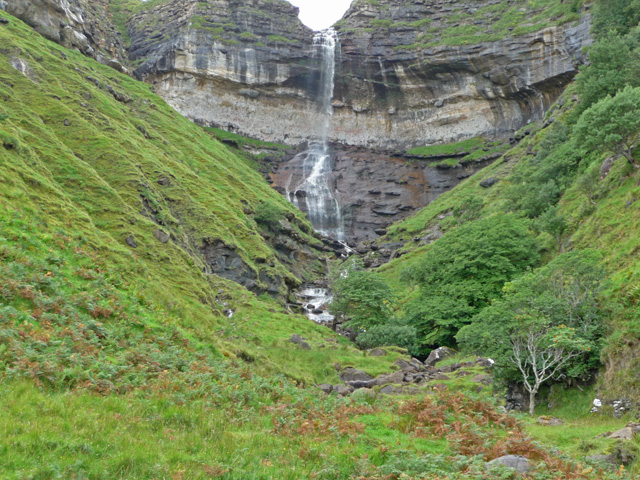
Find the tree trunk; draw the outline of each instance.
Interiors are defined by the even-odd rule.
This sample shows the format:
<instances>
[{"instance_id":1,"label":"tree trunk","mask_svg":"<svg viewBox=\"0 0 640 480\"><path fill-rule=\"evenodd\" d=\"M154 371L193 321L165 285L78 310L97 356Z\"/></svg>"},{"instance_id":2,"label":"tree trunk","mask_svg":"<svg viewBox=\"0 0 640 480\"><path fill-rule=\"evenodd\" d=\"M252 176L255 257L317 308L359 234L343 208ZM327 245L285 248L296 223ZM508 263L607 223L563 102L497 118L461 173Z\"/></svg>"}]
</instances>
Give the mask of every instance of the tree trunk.
<instances>
[{"instance_id":1,"label":"tree trunk","mask_svg":"<svg viewBox=\"0 0 640 480\"><path fill-rule=\"evenodd\" d=\"M533 417L535 413L535 399L537 391L538 390L531 390L529 393L529 413L531 417Z\"/></svg>"},{"instance_id":2,"label":"tree trunk","mask_svg":"<svg viewBox=\"0 0 640 480\"><path fill-rule=\"evenodd\" d=\"M634 166L634 168L639 169L640 165L636 164L635 159L633 155L632 149L628 149L624 151L623 152L623 156L628 160L630 164Z\"/></svg>"}]
</instances>

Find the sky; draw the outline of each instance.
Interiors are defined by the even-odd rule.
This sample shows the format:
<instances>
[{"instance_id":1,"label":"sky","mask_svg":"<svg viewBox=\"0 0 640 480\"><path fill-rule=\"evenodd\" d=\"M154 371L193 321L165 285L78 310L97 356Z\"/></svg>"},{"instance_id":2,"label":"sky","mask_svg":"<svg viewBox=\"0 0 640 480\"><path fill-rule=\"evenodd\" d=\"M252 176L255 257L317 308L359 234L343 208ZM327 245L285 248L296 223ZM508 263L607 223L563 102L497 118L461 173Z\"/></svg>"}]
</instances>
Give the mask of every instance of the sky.
<instances>
[{"instance_id":1,"label":"sky","mask_svg":"<svg viewBox=\"0 0 640 480\"><path fill-rule=\"evenodd\" d=\"M288 0L294 5L300 7L300 18L303 23L314 30L322 30L332 26L336 21L340 20L351 4L353 0Z\"/></svg>"}]
</instances>

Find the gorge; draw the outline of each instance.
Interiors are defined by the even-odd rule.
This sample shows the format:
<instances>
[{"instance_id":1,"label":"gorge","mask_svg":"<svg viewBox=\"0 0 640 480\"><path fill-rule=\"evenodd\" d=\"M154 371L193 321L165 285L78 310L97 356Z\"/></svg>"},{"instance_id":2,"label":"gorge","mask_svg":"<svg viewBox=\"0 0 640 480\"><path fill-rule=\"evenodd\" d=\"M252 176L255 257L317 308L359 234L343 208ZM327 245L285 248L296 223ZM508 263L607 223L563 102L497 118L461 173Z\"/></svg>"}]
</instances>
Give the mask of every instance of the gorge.
<instances>
[{"instance_id":1,"label":"gorge","mask_svg":"<svg viewBox=\"0 0 640 480\"><path fill-rule=\"evenodd\" d=\"M631 480L640 476L640 381L640 260L640 159L640 54L640 3L625 0L356 0L334 27L316 33L299 22L297 9L285 0L0 0L0 432L0 470L7 479L286 479L349 480L513 478L521 473L532 479ZM611 138L629 139L624 151Z\"/></svg>"}]
</instances>

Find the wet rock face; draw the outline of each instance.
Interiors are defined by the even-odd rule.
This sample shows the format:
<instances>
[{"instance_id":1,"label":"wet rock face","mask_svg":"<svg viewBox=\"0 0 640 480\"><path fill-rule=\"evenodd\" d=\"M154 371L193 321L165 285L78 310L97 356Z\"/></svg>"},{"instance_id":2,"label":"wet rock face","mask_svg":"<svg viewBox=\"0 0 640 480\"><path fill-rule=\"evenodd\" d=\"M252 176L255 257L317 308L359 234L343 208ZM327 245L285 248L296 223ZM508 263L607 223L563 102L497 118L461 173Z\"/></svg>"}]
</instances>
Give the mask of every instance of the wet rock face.
<instances>
[{"instance_id":1,"label":"wet rock face","mask_svg":"<svg viewBox=\"0 0 640 480\"><path fill-rule=\"evenodd\" d=\"M333 164L329 187L334 189L336 197L342 208L342 213L345 229L345 239L352 244L375 239L391 224L408 217L483 167L487 162L476 162L463 166L445 169L437 167L431 162L392 156L384 153L363 148L333 145L331 151ZM293 191L291 186L300 185L303 172L303 167L299 155L290 160L276 166L270 177L273 186L292 201L295 196L304 199L305 191ZM304 212L305 201L298 202Z\"/></svg>"},{"instance_id":2,"label":"wet rock face","mask_svg":"<svg viewBox=\"0 0 640 480\"><path fill-rule=\"evenodd\" d=\"M258 275L241 257L234 249L228 246L220 240L205 238L200 252L204 259L207 267L207 273L212 273L237 283L251 291L258 294L267 293L276 299L282 294L281 290L284 286L284 282L282 278L278 276L271 276L265 271L260 271Z\"/></svg>"},{"instance_id":3,"label":"wet rock face","mask_svg":"<svg viewBox=\"0 0 640 480\"><path fill-rule=\"evenodd\" d=\"M3 0L4 10L33 27L44 36L66 47L76 49L100 62L121 70L126 57L120 37L113 26L107 13L109 0Z\"/></svg>"},{"instance_id":4,"label":"wet rock face","mask_svg":"<svg viewBox=\"0 0 640 480\"><path fill-rule=\"evenodd\" d=\"M356 1L339 26L341 51L338 56L333 115L329 138L332 142L393 150L480 135L503 136L541 117L577 72L585 48L590 42L590 14L584 15L577 25L572 22L517 36L493 37L493 41L469 40L470 44L417 49L402 48L420 41L422 29L411 25L426 19L433 28L450 28L447 18L470 6L464 0L439 0L432 2L407 2L403 0L381 0L379 8L366 1ZM314 126L315 104L320 65L313 57L312 32L299 22L296 9L284 1L209 0L205 2L175 0L130 20L131 60L141 63L135 74L156 86L158 92L180 112L199 123L220 127L261 139L297 145L306 141ZM488 7L494 0L478 0L472 8ZM483 19L488 30L497 19ZM396 26L379 28L380 21Z\"/></svg>"}]
</instances>

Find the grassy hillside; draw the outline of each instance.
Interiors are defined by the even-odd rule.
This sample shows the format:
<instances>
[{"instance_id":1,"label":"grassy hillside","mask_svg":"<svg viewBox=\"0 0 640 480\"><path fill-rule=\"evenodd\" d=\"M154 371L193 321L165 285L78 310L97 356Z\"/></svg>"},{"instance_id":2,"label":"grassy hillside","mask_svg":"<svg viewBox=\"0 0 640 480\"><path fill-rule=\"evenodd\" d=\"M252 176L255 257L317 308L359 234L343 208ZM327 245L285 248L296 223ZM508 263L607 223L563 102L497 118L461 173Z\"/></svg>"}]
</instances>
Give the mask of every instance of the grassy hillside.
<instances>
[{"instance_id":1,"label":"grassy hillside","mask_svg":"<svg viewBox=\"0 0 640 480\"><path fill-rule=\"evenodd\" d=\"M374 9L376 16L371 21L367 31L380 35L387 35L391 32L402 32L408 29L415 30L418 34L413 44L399 45L393 48L399 51L422 50L439 46L473 45L482 42L492 42L502 40L506 37L523 35L540 31L546 28L579 20L584 13L583 6L590 3L582 0L574 0L559 2L552 0L501 0L482 4L463 2L424 2L435 3L436 12L444 7L445 15L441 18L426 17L412 22L408 22L397 17L397 3L383 0L356 0L352 9L361 8ZM347 22L341 19L336 26L341 27Z\"/></svg>"},{"instance_id":2,"label":"grassy hillside","mask_svg":"<svg viewBox=\"0 0 640 480\"><path fill-rule=\"evenodd\" d=\"M37 310L58 315L60 309L69 308L77 318L125 319L144 305L140 326L170 326L221 354L253 359L264 372L282 371L305 382L336 377L328 358L365 363L375 370L376 364L342 342L331 355L320 350L304 353L296 352L286 340L294 333L307 336L315 347L332 333L286 311L281 303L264 294L258 297L237 284L205 271L211 270L202 246L216 241L237 254L259 292L278 284L280 298L285 298L287 285L295 285L323 269L318 241L303 216L265 183L260 175L196 125L183 118L150 91L150 87L45 40L15 19L0 29L3 46L0 69L0 135L4 147L0 148L1 208L3 297L2 304L19 319ZM265 238L281 238L278 220L286 221L299 248L292 274L292 260L277 251ZM276 227L259 225L252 217L266 208L276 215ZM317 367L304 367L296 360L306 354ZM232 319L227 318L228 308L235 312Z\"/></svg>"},{"instance_id":3,"label":"grassy hillside","mask_svg":"<svg viewBox=\"0 0 640 480\"><path fill-rule=\"evenodd\" d=\"M600 303L611 308L608 319L608 332L602 358L607 373L601 378L601 387L608 397L640 398L640 392L633 373L640 353L637 349L639 334L637 311L637 287L640 270L637 254L639 247L637 202L640 192L638 171L623 159L615 161L605 178L601 176L601 168L607 156L596 152L581 152L577 163L561 174L563 167L560 163L540 164L540 151L546 148L558 131L574 121L578 105L574 86L561 99L562 108L557 108L548 115L556 121L543 129L540 124L514 148L510 150L483 171L442 196L412 217L389 228L386 241L406 241L401 257L380 269L396 290L404 304L419 293L409 284L404 282L402 272L420 262L423 254L433 246L423 239L434 231L446 233L476 219L509 213L532 218L530 225L545 263L563 251L590 248L595 248L603 254L602 264L609 273ZM561 178L564 183L554 213L565 224L561 232L554 236L540 226L542 213L527 213L531 207L526 199L536 194L536 201L542 202L546 183L543 176ZM481 183L490 179L496 184L482 188ZM471 214L464 214L470 208L478 209ZM540 174L539 181L533 177Z\"/></svg>"},{"instance_id":4,"label":"grassy hillside","mask_svg":"<svg viewBox=\"0 0 640 480\"><path fill-rule=\"evenodd\" d=\"M524 419L498 411L499 391L473 380L484 371L477 366L429 383L417 397L379 395L378 390L357 392L346 398L321 393L315 383L339 381L335 364L356 366L373 375L390 372L401 354L391 348L385 357L371 357L327 329L286 311L286 290L325 267L318 241L306 220L264 182L247 158L239 158L205 131L178 115L145 85L43 39L19 21L0 12L0 43L0 345L0 476L4 479L277 479L512 478L512 473L501 467L488 469L485 462L509 452L527 455L533 462L532 478L601 479L630 477L576 460L613 443L604 439L564 455L535 440L566 448L580 425L565 433L535 430ZM254 292L211 272L214 267L204 245L221 245L236 261L230 269L252 275ZM596 419L589 428L593 434L622 427L625 420ZM293 333L304 336L312 348L306 351L287 341ZM296 241L290 256L283 254L283 234Z\"/></svg>"}]
</instances>

